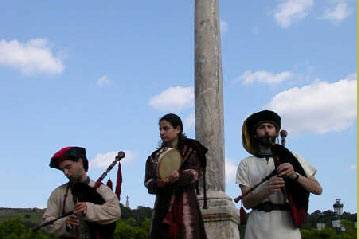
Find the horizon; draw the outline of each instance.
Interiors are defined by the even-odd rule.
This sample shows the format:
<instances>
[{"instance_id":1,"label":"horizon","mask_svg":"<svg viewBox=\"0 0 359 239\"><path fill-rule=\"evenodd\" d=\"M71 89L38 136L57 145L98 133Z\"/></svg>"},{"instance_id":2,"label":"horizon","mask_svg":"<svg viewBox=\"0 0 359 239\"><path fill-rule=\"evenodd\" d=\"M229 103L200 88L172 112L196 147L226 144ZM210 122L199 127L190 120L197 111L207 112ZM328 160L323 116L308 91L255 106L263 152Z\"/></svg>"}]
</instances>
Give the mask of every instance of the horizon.
<instances>
[{"instance_id":1,"label":"horizon","mask_svg":"<svg viewBox=\"0 0 359 239\"><path fill-rule=\"evenodd\" d=\"M4 207L0 207L0 209L12 209L27 210L25 209L32 210L45 210L46 208L31 207L27 208L18 208ZM326 210L314 210L310 212L308 210L308 214L312 214L317 211L324 212L330 211L331 212L335 213L335 211L330 209ZM127 207L132 210L136 210L140 207L149 208L153 209L153 207L145 206L138 205L136 208ZM343 213L357 214L357 212L353 212L345 211L344 209ZM247 214L251 209L246 209ZM126 206L122 203L119 203L124 207L126 207Z\"/></svg>"}]
</instances>

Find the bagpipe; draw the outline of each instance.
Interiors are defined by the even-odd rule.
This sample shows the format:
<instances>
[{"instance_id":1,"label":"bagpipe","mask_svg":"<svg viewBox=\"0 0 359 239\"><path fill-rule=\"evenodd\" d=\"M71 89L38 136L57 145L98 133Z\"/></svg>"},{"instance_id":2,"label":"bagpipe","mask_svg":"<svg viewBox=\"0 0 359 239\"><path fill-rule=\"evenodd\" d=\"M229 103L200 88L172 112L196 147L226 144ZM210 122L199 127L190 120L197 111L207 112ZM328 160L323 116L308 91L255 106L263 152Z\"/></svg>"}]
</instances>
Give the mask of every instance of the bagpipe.
<instances>
[{"instance_id":1,"label":"bagpipe","mask_svg":"<svg viewBox=\"0 0 359 239\"><path fill-rule=\"evenodd\" d=\"M73 196L75 202L89 202L101 205L105 203L104 198L97 192L97 188L101 187L102 181L118 162L117 182L116 189L116 195L120 201L121 189L122 178L121 169L121 159L125 157L125 153L121 151L116 155L115 159L101 175L96 181L94 187L92 187L86 183L69 183L68 186ZM110 238L114 231L115 227L115 223L105 224L99 224L94 222L90 222L86 221L89 231L91 238ZM39 225L33 229L35 231L43 227L50 225L63 218L74 214L74 210L64 213L59 217L43 223ZM107 185L111 184L108 181Z\"/></svg>"},{"instance_id":2,"label":"bagpipe","mask_svg":"<svg viewBox=\"0 0 359 239\"><path fill-rule=\"evenodd\" d=\"M301 227L304 223L307 217L308 206L309 198L309 192L305 189L298 183L294 180L284 176L285 186L283 193L287 196L290 208L290 212L292 220L294 226ZM277 167L281 164L285 163L289 163L293 165L293 170L303 176L306 176L305 172L298 160L285 146L285 139L288 133L284 130L281 130L280 134L281 138L281 144L273 144L271 148L275 169L268 175L262 179L259 183L255 185L251 188L245 193L235 198L233 202L237 203L247 195L253 191L259 186L277 174ZM245 209L241 208L241 214L242 216Z\"/></svg>"}]
</instances>

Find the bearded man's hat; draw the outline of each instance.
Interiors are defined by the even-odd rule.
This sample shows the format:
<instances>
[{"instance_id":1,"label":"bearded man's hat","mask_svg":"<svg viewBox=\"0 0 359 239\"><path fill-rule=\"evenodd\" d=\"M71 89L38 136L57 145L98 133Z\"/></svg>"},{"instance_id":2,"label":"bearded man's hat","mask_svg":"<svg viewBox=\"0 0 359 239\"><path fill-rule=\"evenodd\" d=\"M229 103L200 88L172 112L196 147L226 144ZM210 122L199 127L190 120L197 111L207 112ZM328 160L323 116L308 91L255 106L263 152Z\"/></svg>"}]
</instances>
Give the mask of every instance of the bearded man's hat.
<instances>
[{"instance_id":1,"label":"bearded man's hat","mask_svg":"<svg viewBox=\"0 0 359 239\"><path fill-rule=\"evenodd\" d=\"M246 151L254 155L256 154L256 150L254 140L254 136L256 133L256 128L262 123L269 122L267 123L272 123L276 128L277 132L279 132L281 128L281 117L276 113L270 110L262 110L262 111L255 113L254 113L247 118L244 122L242 128L242 144Z\"/></svg>"}]
</instances>

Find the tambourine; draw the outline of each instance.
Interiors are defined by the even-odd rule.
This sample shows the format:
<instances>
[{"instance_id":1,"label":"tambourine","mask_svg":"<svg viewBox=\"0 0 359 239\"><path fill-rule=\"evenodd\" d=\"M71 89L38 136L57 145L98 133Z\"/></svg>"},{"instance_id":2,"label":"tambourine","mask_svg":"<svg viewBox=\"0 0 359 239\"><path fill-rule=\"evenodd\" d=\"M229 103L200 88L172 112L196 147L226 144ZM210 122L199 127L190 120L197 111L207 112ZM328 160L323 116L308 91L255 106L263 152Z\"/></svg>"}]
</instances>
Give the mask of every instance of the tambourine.
<instances>
[{"instance_id":1,"label":"tambourine","mask_svg":"<svg viewBox=\"0 0 359 239\"><path fill-rule=\"evenodd\" d=\"M179 151L175 148L167 148L162 152L161 152L157 169L157 176L161 179L163 180L167 178L171 175L173 171L178 170L180 169L181 165L182 157Z\"/></svg>"}]
</instances>

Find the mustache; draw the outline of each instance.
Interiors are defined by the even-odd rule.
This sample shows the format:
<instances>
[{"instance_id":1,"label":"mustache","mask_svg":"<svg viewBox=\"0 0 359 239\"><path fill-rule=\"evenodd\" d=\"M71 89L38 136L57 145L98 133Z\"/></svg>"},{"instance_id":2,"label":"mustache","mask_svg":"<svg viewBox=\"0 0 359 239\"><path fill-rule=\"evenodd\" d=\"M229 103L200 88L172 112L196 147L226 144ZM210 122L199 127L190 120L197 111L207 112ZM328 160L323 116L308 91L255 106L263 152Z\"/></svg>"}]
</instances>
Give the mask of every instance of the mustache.
<instances>
[{"instance_id":1,"label":"mustache","mask_svg":"<svg viewBox=\"0 0 359 239\"><path fill-rule=\"evenodd\" d=\"M266 134L264 137L264 139L271 140L275 139L275 137L273 136L268 135L270 134Z\"/></svg>"},{"instance_id":2,"label":"mustache","mask_svg":"<svg viewBox=\"0 0 359 239\"><path fill-rule=\"evenodd\" d=\"M271 145L275 143L276 137L274 136L270 136L267 134L261 137L258 137L257 140L261 143L267 145Z\"/></svg>"}]
</instances>

